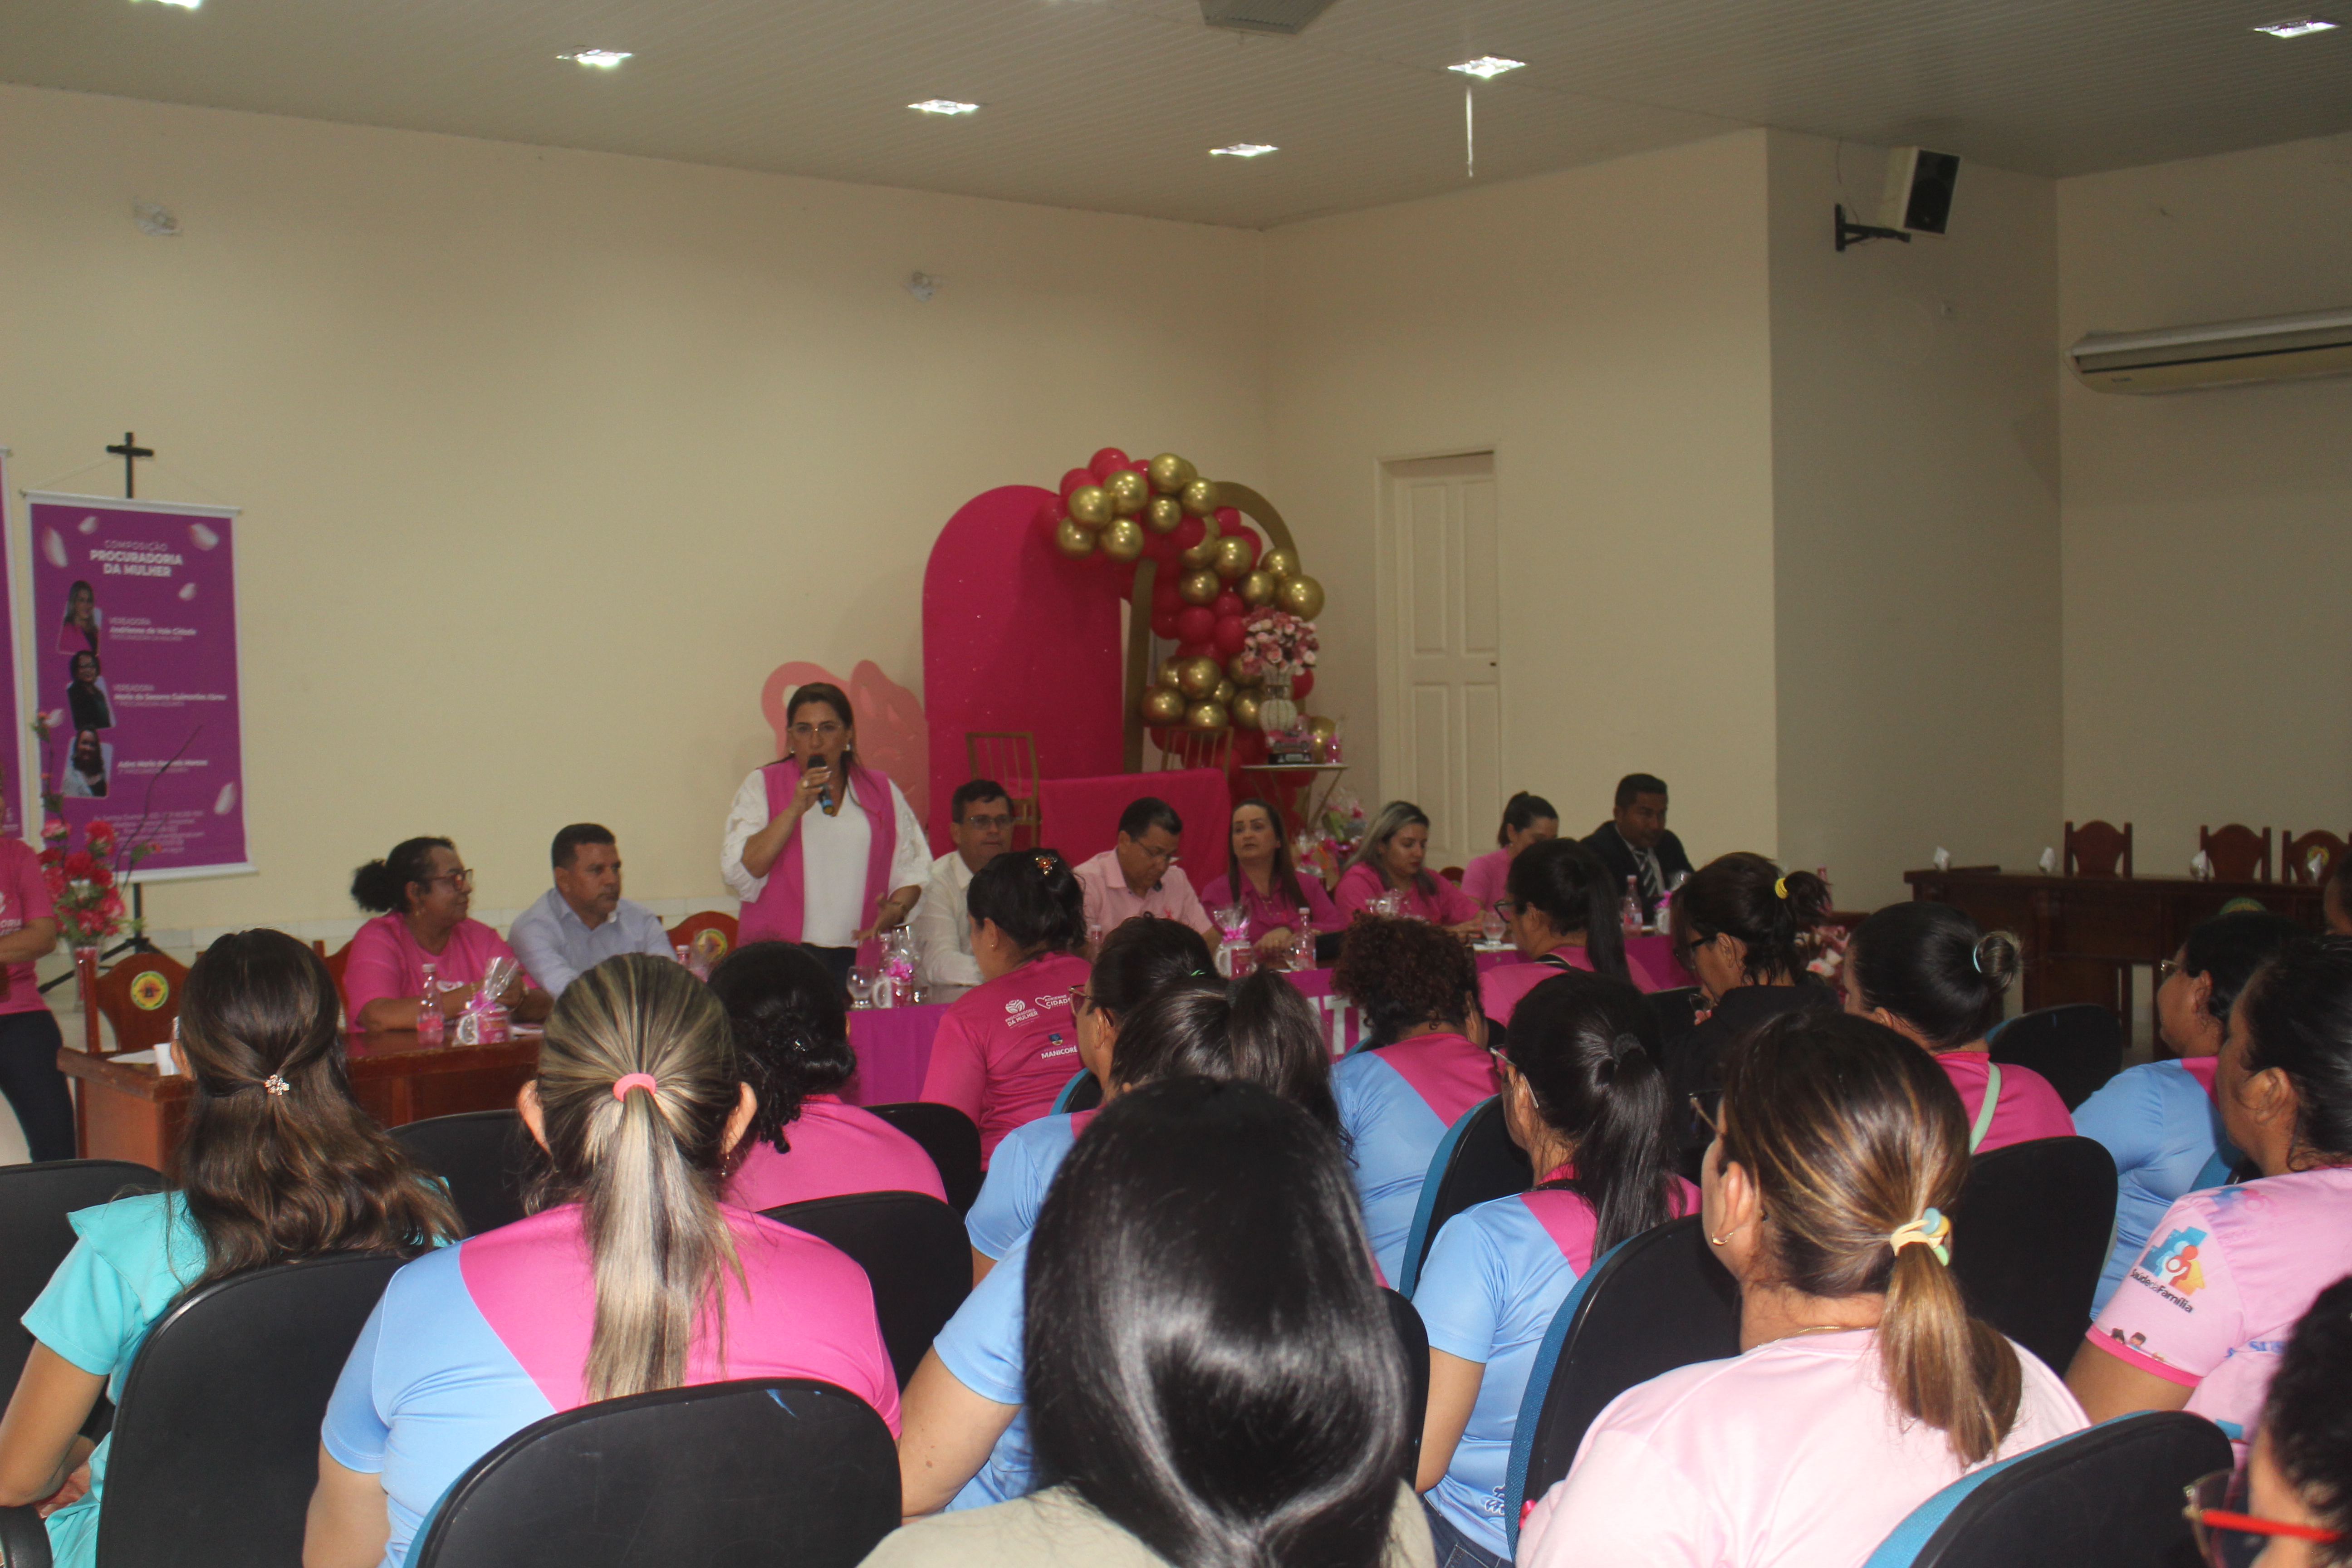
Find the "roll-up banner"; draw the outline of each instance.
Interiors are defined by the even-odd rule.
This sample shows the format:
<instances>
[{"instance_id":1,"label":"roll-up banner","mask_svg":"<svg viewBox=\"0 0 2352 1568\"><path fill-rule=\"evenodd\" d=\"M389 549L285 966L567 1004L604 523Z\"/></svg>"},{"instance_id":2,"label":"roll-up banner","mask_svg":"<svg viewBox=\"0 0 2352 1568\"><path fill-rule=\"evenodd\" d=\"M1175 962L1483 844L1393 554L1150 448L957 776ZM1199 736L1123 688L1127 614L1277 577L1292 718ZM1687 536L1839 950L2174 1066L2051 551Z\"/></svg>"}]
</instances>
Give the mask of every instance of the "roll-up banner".
<instances>
[{"instance_id":1,"label":"roll-up banner","mask_svg":"<svg viewBox=\"0 0 2352 1568\"><path fill-rule=\"evenodd\" d=\"M245 835L234 529L237 509L27 491L26 496L32 575L27 624L34 710L47 720L47 737L37 745L39 772L62 797L62 814L78 833L93 817L110 820L123 844L152 846L134 879L156 881L250 873Z\"/></svg>"}]
</instances>

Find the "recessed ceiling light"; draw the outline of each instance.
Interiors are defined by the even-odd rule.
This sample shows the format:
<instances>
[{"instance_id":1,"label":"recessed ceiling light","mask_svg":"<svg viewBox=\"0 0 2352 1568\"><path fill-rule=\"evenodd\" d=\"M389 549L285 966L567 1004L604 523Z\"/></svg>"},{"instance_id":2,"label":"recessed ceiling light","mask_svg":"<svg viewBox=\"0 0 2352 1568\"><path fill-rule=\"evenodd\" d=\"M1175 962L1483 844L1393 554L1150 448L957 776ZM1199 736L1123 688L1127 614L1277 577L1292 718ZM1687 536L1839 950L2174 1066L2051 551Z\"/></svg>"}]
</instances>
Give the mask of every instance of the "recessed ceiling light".
<instances>
[{"instance_id":1,"label":"recessed ceiling light","mask_svg":"<svg viewBox=\"0 0 2352 1568\"><path fill-rule=\"evenodd\" d=\"M588 49L560 55L556 58L574 61L585 67L605 69L611 69L633 57L632 52L604 49Z\"/></svg>"},{"instance_id":2,"label":"recessed ceiling light","mask_svg":"<svg viewBox=\"0 0 2352 1568\"><path fill-rule=\"evenodd\" d=\"M1246 159L1254 158L1280 150L1273 144L1236 143L1231 145L1211 150L1211 155L1234 157Z\"/></svg>"},{"instance_id":3,"label":"recessed ceiling light","mask_svg":"<svg viewBox=\"0 0 2352 1568\"><path fill-rule=\"evenodd\" d=\"M161 0L161 3L183 8L193 10L197 8L201 5L202 0Z\"/></svg>"},{"instance_id":4,"label":"recessed ceiling light","mask_svg":"<svg viewBox=\"0 0 2352 1568\"><path fill-rule=\"evenodd\" d=\"M2340 24L2319 16L2307 16L2255 26L2253 30L2283 38L2290 38L2336 29Z\"/></svg>"},{"instance_id":5,"label":"recessed ceiling light","mask_svg":"<svg viewBox=\"0 0 2352 1568\"><path fill-rule=\"evenodd\" d=\"M975 113L981 106L975 103L940 99L933 99L908 105L909 109L930 115L959 116Z\"/></svg>"},{"instance_id":6,"label":"recessed ceiling light","mask_svg":"<svg viewBox=\"0 0 2352 1568\"><path fill-rule=\"evenodd\" d=\"M1451 65L1447 68L1453 71L1486 79L1524 67L1526 62L1501 57L1487 56Z\"/></svg>"}]
</instances>

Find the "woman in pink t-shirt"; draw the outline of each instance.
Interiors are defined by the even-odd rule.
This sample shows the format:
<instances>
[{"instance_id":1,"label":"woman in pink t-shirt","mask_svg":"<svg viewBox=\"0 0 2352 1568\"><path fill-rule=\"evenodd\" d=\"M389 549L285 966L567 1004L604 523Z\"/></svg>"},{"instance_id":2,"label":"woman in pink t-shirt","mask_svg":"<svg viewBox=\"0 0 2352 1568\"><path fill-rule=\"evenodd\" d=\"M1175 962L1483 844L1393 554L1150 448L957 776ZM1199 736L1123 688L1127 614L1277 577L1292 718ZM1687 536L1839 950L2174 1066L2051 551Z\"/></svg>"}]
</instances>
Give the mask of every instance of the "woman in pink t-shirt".
<instances>
[{"instance_id":1,"label":"woman in pink t-shirt","mask_svg":"<svg viewBox=\"0 0 2352 1568\"><path fill-rule=\"evenodd\" d=\"M1961 1475L2086 1426L2068 1390L2037 1358L1969 1313L1948 1265L1952 1208L1968 1173L1967 1123L1951 1082L1904 1037L1867 1019L1808 1009L1779 1018L1727 1055L1717 1135L1704 1161L1701 1226L1713 1251L1740 1287L1740 1355L1684 1366L1620 1394L1593 1422L1568 1474L1531 1510L1517 1545L1520 1568L1612 1562L1669 1568L1857 1568L1910 1510Z\"/></svg>"},{"instance_id":2,"label":"woman in pink t-shirt","mask_svg":"<svg viewBox=\"0 0 2352 1568\"><path fill-rule=\"evenodd\" d=\"M34 849L19 839L0 838L0 964L5 964L5 984L0 984L0 1089L16 1113L33 1163L71 1159L76 1152L73 1106L65 1079L56 1063L63 1037L39 989L34 963L56 947L59 930L46 874Z\"/></svg>"},{"instance_id":3,"label":"woman in pink t-shirt","mask_svg":"<svg viewBox=\"0 0 2352 1568\"><path fill-rule=\"evenodd\" d=\"M1607 869L1593 852L1576 841L1554 838L1531 846L1511 862L1506 911L1510 937L1525 962L1486 970L1480 977L1481 1005L1490 1024L1507 1025L1518 1000L1545 981L1570 967L1631 981L1617 905Z\"/></svg>"},{"instance_id":4,"label":"woman in pink t-shirt","mask_svg":"<svg viewBox=\"0 0 2352 1568\"><path fill-rule=\"evenodd\" d=\"M1985 933L1965 913L1938 902L1913 901L1883 908L1858 925L1846 946L1845 1010L1885 1025L1933 1055L1960 1093L1971 1131L1970 1151L1980 1152L2027 1141L2073 1135L2074 1126L2062 1099L2042 1076L2018 1064L1992 1062L1986 1037L2003 1016L2003 996L2021 971L2018 939L2006 931Z\"/></svg>"},{"instance_id":5,"label":"woman in pink t-shirt","mask_svg":"<svg viewBox=\"0 0 2352 1568\"><path fill-rule=\"evenodd\" d=\"M1230 817L1228 869L1200 890L1202 906L1213 915L1239 903L1247 920L1247 933L1262 962L1276 962L1286 955L1298 934L1299 912L1304 910L1311 931L1339 931L1345 922L1316 876L1297 874L1283 836L1280 815L1270 802L1252 797L1236 804Z\"/></svg>"},{"instance_id":6,"label":"woman in pink t-shirt","mask_svg":"<svg viewBox=\"0 0 2352 1568\"><path fill-rule=\"evenodd\" d=\"M946 1200L940 1172L919 1143L869 1111L844 1102L838 1092L856 1072L856 1057L849 1041L843 993L825 964L800 944L772 941L746 943L724 958L709 983L730 1016L742 1073L760 1101L748 1133L733 1152L724 1196L730 1203L751 1211L846 1194L909 1190Z\"/></svg>"},{"instance_id":7,"label":"woman in pink t-shirt","mask_svg":"<svg viewBox=\"0 0 2352 1568\"><path fill-rule=\"evenodd\" d=\"M1334 900L1341 915L1351 917L1385 892L1401 893L1406 913L1464 934L1476 933L1481 924L1478 908L1455 883L1423 868L1431 824L1426 815L1410 802L1391 801L1369 823L1363 839L1334 889Z\"/></svg>"},{"instance_id":8,"label":"woman in pink t-shirt","mask_svg":"<svg viewBox=\"0 0 2352 1568\"><path fill-rule=\"evenodd\" d=\"M552 1000L536 988L498 931L468 917L473 876L446 837L422 837L402 841L385 858L362 865L354 873L351 894L362 909L383 912L354 935L341 985L350 1023L360 1030L414 1030L420 1016L425 963L433 964L443 1016L456 1018L495 958L515 963L516 972L502 998L519 1021L545 1018Z\"/></svg>"},{"instance_id":9,"label":"woman in pink t-shirt","mask_svg":"<svg viewBox=\"0 0 2352 1568\"><path fill-rule=\"evenodd\" d=\"M1558 839L1558 811L1542 797L1523 791L1514 794L1507 803L1496 836L1497 848L1475 858L1465 869L1461 888L1482 915L1507 895L1507 873L1518 856L1533 845Z\"/></svg>"}]
</instances>

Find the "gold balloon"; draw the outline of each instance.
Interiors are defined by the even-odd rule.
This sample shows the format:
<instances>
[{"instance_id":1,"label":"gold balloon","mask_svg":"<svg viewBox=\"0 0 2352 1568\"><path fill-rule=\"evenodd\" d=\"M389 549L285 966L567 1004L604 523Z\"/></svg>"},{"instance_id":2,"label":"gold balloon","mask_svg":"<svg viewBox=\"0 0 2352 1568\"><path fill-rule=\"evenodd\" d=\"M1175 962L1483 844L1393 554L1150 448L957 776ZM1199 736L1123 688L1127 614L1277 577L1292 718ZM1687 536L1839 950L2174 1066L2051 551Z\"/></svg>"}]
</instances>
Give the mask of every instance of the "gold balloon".
<instances>
[{"instance_id":1,"label":"gold balloon","mask_svg":"<svg viewBox=\"0 0 2352 1568\"><path fill-rule=\"evenodd\" d=\"M1262 685L1265 673L1261 666L1254 671L1248 668L1253 656L1246 653L1234 655L1225 665L1226 675L1236 686L1244 689Z\"/></svg>"},{"instance_id":2,"label":"gold balloon","mask_svg":"<svg viewBox=\"0 0 2352 1568\"><path fill-rule=\"evenodd\" d=\"M1244 689L1230 700L1229 712L1234 725L1244 730L1257 730L1260 726L1259 714L1260 698Z\"/></svg>"},{"instance_id":3,"label":"gold balloon","mask_svg":"<svg viewBox=\"0 0 2352 1568\"><path fill-rule=\"evenodd\" d=\"M1150 498L1148 482L1142 475L1132 469L1118 469L1101 486L1110 496L1115 512L1121 516L1129 516L1142 510Z\"/></svg>"},{"instance_id":4,"label":"gold balloon","mask_svg":"<svg viewBox=\"0 0 2352 1568\"><path fill-rule=\"evenodd\" d=\"M1179 664L1177 688L1185 697L1198 700L1211 698L1222 678L1222 672L1214 659L1203 656L1197 656L1183 660Z\"/></svg>"},{"instance_id":5,"label":"gold balloon","mask_svg":"<svg viewBox=\"0 0 2352 1568\"><path fill-rule=\"evenodd\" d=\"M1079 487L1073 490L1066 501L1070 520L1087 527L1098 527L1108 521L1113 514L1111 495L1102 486L1089 485Z\"/></svg>"},{"instance_id":6,"label":"gold balloon","mask_svg":"<svg viewBox=\"0 0 2352 1568\"><path fill-rule=\"evenodd\" d=\"M1072 520L1066 518L1057 524L1055 538L1055 546L1066 556L1075 559L1082 559L1092 553L1097 538L1095 531L1081 526Z\"/></svg>"},{"instance_id":7,"label":"gold balloon","mask_svg":"<svg viewBox=\"0 0 2352 1568\"><path fill-rule=\"evenodd\" d=\"M1319 613L1325 603L1324 590L1315 578L1301 575L1294 577L1284 583L1279 592L1279 604L1282 608L1303 619L1312 619Z\"/></svg>"},{"instance_id":8,"label":"gold balloon","mask_svg":"<svg viewBox=\"0 0 2352 1568\"><path fill-rule=\"evenodd\" d=\"M1103 553L1113 561L1122 563L1134 561L1142 554L1146 538L1141 528L1130 518L1120 517L1104 527L1100 534Z\"/></svg>"},{"instance_id":9,"label":"gold balloon","mask_svg":"<svg viewBox=\"0 0 2352 1568\"><path fill-rule=\"evenodd\" d=\"M1220 577L1230 581L1240 578L1251 571L1251 554L1247 542L1238 537L1222 537L1215 542L1212 564Z\"/></svg>"},{"instance_id":10,"label":"gold balloon","mask_svg":"<svg viewBox=\"0 0 2352 1568\"><path fill-rule=\"evenodd\" d=\"M1205 479L1194 479L1182 487L1179 498L1184 510L1195 516L1206 518L1213 514L1218 507L1216 484Z\"/></svg>"},{"instance_id":11,"label":"gold balloon","mask_svg":"<svg viewBox=\"0 0 2352 1568\"><path fill-rule=\"evenodd\" d=\"M1211 695L1211 700L1222 704L1230 704L1236 694L1237 689L1234 683L1228 678L1221 678Z\"/></svg>"},{"instance_id":12,"label":"gold balloon","mask_svg":"<svg viewBox=\"0 0 2352 1568\"><path fill-rule=\"evenodd\" d=\"M1146 689L1141 700L1141 713L1148 723L1163 726L1176 724L1185 718L1187 704L1181 693L1167 686L1156 685Z\"/></svg>"},{"instance_id":13,"label":"gold balloon","mask_svg":"<svg viewBox=\"0 0 2352 1568\"><path fill-rule=\"evenodd\" d=\"M1306 723L1310 734L1318 741L1327 741L1337 733L1337 721L1328 717L1317 715L1307 718Z\"/></svg>"},{"instance_id":14,"label":"gold balloon","mask_svg":"<svg viewBox=\"0 0 2352 1568\"><path fill-rule=\"evenodd\" d=\"M1205 700L1192 703L1186 713L1186 727L1195 731L1210 731L1226 728L1228 724L1228 714L1224 705L1213 700Z\"/></svg>"},{"instance_id":15,"label":"gold balloon","mask_svg":"<svg viewBox=\"0 0 2352 1568\"><path fill-rule=\"evenodd\" d=\"M1213 566L1219 540L1210 537L1194 546L1179 552L1178 561L1187 569L1207 569Z\"/></svg>"},{"instance_id":16,"label":"gold balloon","mask_svg":"<svg viewBox=\"0 0 2352 1568\"><path fill-rule=\"evenodd\" d=\"M1181 490L1197 478L1197 469L1190 461L1175 454L1164 453L1154 457L1148 466L1152 489L1161 493L1171 495Z\"/></svg>"},{"instance_id":17,"label":"gold balloon","mask_svg":"<svg viewBox=\"0 0 2352 1568\"><path fill-rule=\"evenodd\" d=\"M1171 655L1161 661L1156 672L1156 684L1163 688L1175 689L1179 683L1179 672L1181 661Z\"/></svg>"},{"instance_id":18,"label":"gold balloon","mask_svg":"<svg viewBox=\"0 0 2352 1568\"><path fill-rule=\"evenodd\" d=\"M1222 587L1221 581L1213 571L1197 568L1187 572L1179 581L1178 589L1180 598L1187 604L1203 605L1211 604L1217 596Z\"/></svg>"},{"instance_id":19,"label":"gold balloon","mask_svg":"<svg viewBox=\"0 0 2352 1568\"><path fill-rule=\"evenodd\" d=\"M1245 605L1252 606L1261 606L1272 602L1278 586L1276 579L1265 570L1253 570L1244 574L1236 584L1236 591Z\"/></svg>"},{"instance_id":20,"label":"gold balloon","mask_svg":"<svg viewBox=\"0 0 2352 1568\"><path fill-rule=\"evenodd\" d=\"M1295 552L1286 548L1277 547L1265 552L1258 562L1258 569L1271 575L1278 582L1286 580L1298 574L1298 565Z\"/></svg>"},{"instance_id":21,"label":"gold balloon","mask_svg":"<svg viewBox=\"0 0 2352 1568\"><path fill-rule=\"evenodd\" d=\"M1181 525L1185 514L1181 502L1172 496L1154 496L1148 502L1144 514L1149 525L1154 531L1164 534L1174 531Z\"/></svg>"}]
</instances>

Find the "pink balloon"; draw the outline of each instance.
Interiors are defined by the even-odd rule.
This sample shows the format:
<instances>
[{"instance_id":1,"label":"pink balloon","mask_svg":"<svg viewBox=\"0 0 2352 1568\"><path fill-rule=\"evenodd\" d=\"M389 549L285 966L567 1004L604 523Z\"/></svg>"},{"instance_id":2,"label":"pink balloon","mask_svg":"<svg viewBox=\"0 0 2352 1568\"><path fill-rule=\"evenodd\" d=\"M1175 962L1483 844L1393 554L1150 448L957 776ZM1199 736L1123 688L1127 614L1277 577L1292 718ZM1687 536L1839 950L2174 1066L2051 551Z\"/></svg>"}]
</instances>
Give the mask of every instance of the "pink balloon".
<instances>
[{"instance_id":1,"label":"pink balloon","mask_svg":"<svg viewBox=\"0 0 2352 1568\"><path fill-rule=\"evenodd\" d=\"M1310 668L1293 676L1291 684L1293 700L1303 700L1310 694L1315 682L1315 672Z\"/></svg>"},{"instance_id":2,"label":"pink balloon","mask_svg":"<svg viewBox=\"0 0 2352 1568\"><path fill-rule=\"evenodd\" d=\"M1211 640L1217 628L1218 618L1208 606L1186 605L1176 616L1177 637L1186 644L1204 644Z\"/></svg>"},{"instance_id":3,"label":"pink balloon","mask_svg":"<svg viewBox=\"0 0 2352 1568\"><path fill-rule=\"evenodd\" d=\"M1248 606L1233 589L1227 588L1219 594L1209 606L1218 619L1232 618L1238 622L1248 613Z\"/></svg>"},{"instance_id":4,"label":"pink balloon","mask_svg":"<svg viewBox=\"0 0 2352 1568\"><path fill-rule=\"evenodd\" d=\"M1181 643L1174 656L1180 658L1187 658L1198 657L1210 657L1213 655L1213 644L1207 641Z\"/></svg>"},{"instance_id":5,"label":"pink balloon","mask_svg":"<svg viewBox=\"0 0 2352 1568\"><path fill-rule=\"evenodd\" d=\"M1242 619L1237 616L1228 615L1214 619L1213 640L1220 655L1228 658L1241 651L1245 643L1247 635Z\"/></svg>"},{"instance_id":6,"label":"pink balloon","mask_svg":"<svg viewBox=\"0 0 2352 1568\"><path fill-rule=\"evenodd\" d=\"M1214 516L1222 533L1225 535L1234 535L1244 526L1239 510L1230 507L1215 508Z\"/></svg>"},{"instance_id":7,"label":"pink balloon","mask_svg":"<svg viewBox=\"0 0 2352 1568\"><path fill-rule=\"evenodd\" d=\"M1092 477L1091 482L1100 482L1108 479L1112 472L1131 466L1127 454L1115 447L1107 447L1097 451L1089 461L1088 469Z\"/></svg>"},{"instance_id":8,"label":"pink balloon","mask_svg":"<svg viewBox=\"0 0 2352 1568\"><path fill-rule=\"evenodd\" d=\"M1182 604L1176 582L1171 576L1163 574L1156 577L1152 592L1152 608L1155 615L1163 609L1172 614L1181 610Z\"/></svg>"},{"instance_id":9,"label":"pink balloon","mask_svg":"<svg viewBox=\"0 0 2352 1568\"><path fill-rule=\"evenodd\" d=\"M1268 753L1267 737L1259 730L1236 730L1234 738L1234 759L1243 766L1253 766L1264 764Z\"/></svg>"},{"instance_id":10,"label":"pink balloon","mask_svg":"<svg viewBox=\"0 0 2352 1568\"><path fill-rule=\"evenodd\" d=\"M1174 610L1163 610L1155 609L1150 616L1150 625L1153 635L1164 640L1177 640L1179 637L1179 621L1181 612Z\"/></svg>"},{"instance_id":11,"label":"pink balloon","mask_svg":"<svg viewBox=\"0 0 2352 1568\"><path fill-rule=\"evenodd\" d=\"M1144 550L1147 557L1161 564L1162 569L1155 579L1155 595L1161 584L1170 584L1171 591L1174 579L1168 569L1180 552L1172 535L1154 532L1147 531Z\"/></svg>"},{"instance_id":12,"label":"pink balloon","mask_svg":"<svg viewBox=\"0 0 2352 1568\"><path fill-rule=\"evenodd\" d=\"M1173 531L1162 536L1174 542L1179 552L1197 546L1206 535L1206 528L1202 519L1187 514Z\"/></svg>"},{"instance_id":13,"label":"pink balloon","mask_svg":"<svg viewBox=\"0 0 2352 1568\"><path fill-rule=\"evenodd\" d=\"M1059 498L1066 502L1072 492L1081 487L1093 485L1097 482L1095 475L1087 468L1074 468L1066 472L1060 483Z\"/></svg>"}]
</instances>

